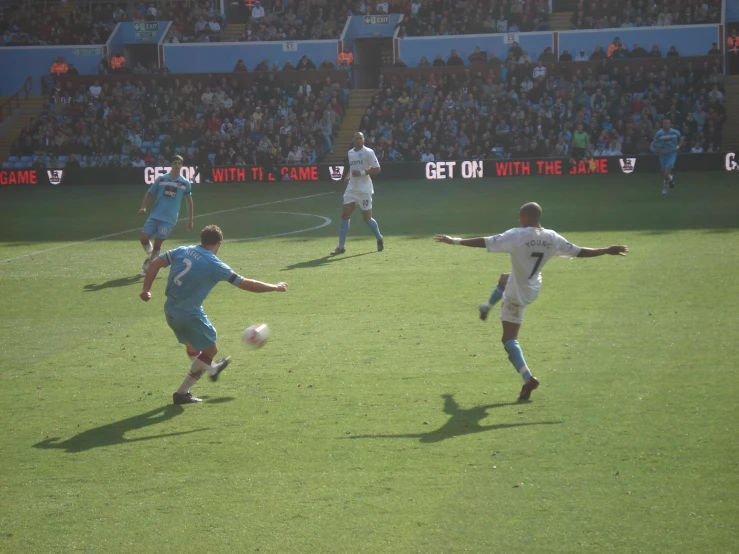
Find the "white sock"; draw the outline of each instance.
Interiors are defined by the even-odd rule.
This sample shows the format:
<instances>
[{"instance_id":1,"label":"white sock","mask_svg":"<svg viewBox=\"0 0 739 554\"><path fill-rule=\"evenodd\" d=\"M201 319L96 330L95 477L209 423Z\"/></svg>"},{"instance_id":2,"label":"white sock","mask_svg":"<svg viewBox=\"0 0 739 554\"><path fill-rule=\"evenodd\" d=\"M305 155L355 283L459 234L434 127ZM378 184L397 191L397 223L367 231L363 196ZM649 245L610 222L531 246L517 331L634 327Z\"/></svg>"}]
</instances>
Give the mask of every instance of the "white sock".
<instances>
[{"instance_id":1,"label":"white sock","mask_svg":"<svg viewBox=\"0 0 739 554\"><path fill-rule=\"evenodd\" d=\"M179 394L185 394L189 392L191 387L194 386L209 366L200 360L196 358L193 362L187 375L176 392Z\"/></svg>"},{"instance_id":2,"label":"white sock","mask_svg":"<svg viewBox=\"0 0 739 554\"><path fill-rule=\"evenodd\" d=\"M160 250L152 250L149 257L149 260L152 261L158 257L160 253Z\"/></svg>"},{"instance_id":3,"label":"white sock","mask_svg":"<svg viewBox=\"0 0 739 554\"><path fill-rule=\"evenodd\" d=\"M143 248L147 254L147 255L151 255L153 248L151 242L149 242L147 243L142 245Z\"/></svg>"}]
</instances>

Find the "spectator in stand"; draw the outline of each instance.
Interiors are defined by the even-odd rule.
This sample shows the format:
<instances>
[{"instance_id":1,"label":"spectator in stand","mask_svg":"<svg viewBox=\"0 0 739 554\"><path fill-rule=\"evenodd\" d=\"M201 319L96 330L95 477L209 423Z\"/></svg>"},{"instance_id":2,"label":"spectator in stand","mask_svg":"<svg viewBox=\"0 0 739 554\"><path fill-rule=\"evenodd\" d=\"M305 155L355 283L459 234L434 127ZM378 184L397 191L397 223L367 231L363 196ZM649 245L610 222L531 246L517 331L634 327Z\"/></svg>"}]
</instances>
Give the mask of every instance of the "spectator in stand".
<instances>
[{"instance_id":1,"label":"spectator in stand","mask_svg":"<svg viewBox=\"0 0 739 554\"><path fill-rule=\"evenodd\" d=\"M574 61L586 61L590 59L586 54L584 49L581 49L579 53L574 59Z\"/></svg>"},{"instance_id":2,"label":"spectator in stand","mask_svg":"<svg viewBox=\"0 0 739 554\"><path fill-rule=\"evenodd\" d=\"M536 66L533 70L533 78L536 79L542 78L546 78L547 73L547 69L544 65L542 61L538 61Z\"/></svg>"},{"instance_id":3,"label":"spectator in stand","mask_svg":"<svg viewBox=\"0 0 739 554\"><path fill-rule=\"evenodd\" d=\"M425 56L421 56L421 57L417 66L418 67L420 68L431 67L431 64Z\"/></svg>"},{"instance_id":4,"label":"spectator in stand","mask_svg":"<svg viewBox=\"0 0 739 554\"><path fill-rule=\"evenodd\" d=\"M297 70L315 70L316 68L315 64L304 54L299 61L296 67Z\"/></svg>"},{"instance_id":5,"label":"spectator in stand","mask_svg":"<svg viewBox=\"0 0 739 554\"><path fill-rule=\"evenodd\" d=\"M568 51L567 49L564 49L561 54L559 60L561 62L569 62L573 61L573 57L572 56Z\"/></svg>"},{"instance_id":6,"label":"spectator in stand","mask_svg":"<svg viewBox=\"0 0 739 554\"><path fill-rule=\"evenodd\" d=\"M236 64L233 71L236 72L248 72L248 69L244 63L242 59L239 59Z\"/></svg>"},{"instance_id":7,"label":"spectator in stand","mask_svg":"<svg viewBox=\"0 0 739 554\"><path fill-rule=\"evenodd\" d=\"M720 49L718 48L717 43L714 42L708 52L708 55L720 55L721 53Z\"/></svg>"},{"instance_id":8,"label":"spectator in stand","mask_svg":"<svg viewBox=\"0 0 739 554\"><path fill-rule=\"evenodd\" d=\"M335 70L336 68L334 64L327 58L325 58L323 62L320 64L319 69L323 71L328 70Z\"/></svg>"},{"instance_id":9,"label":"spectator in stand","mask_svg":"<svg viewBox=\"0 0 739 554\"><path fill-rule=\"evenodd\" d=\"M62 56L58 56L56 62L53 63L50 68L50 73L57 77L67 74L69 69Z\"/></svg>"},{"instance_id":10,"label":"spectator in stand","mask_svg":"<svg viewBox=\"0 0 739 554\"><path fill-rule=\"evenodd\" d=\"M407 67L407 66L402 60L400 57L397 57L395 63L394 61L393 67Z\"/></svg>"},{"instance_id":11,"label":"spectator in stand","mask_svg":"<svg viewBox=\"0 0 739 554\"><path fill-rule=\"evenodd\" d=\"M637 44L634 44L632 49L630 53L630 58L646 58L650 56L650 55L645 49L641 47Z\"/></svg>"},{"instance_id":12,"label":"spectator in stand","mask_svg":"<svg viewBox=\"0 0 739 554\"><path fill-rule=\"evenodd\" d=\"M597 45L593 53L591 55L589 59L592 61L601 61L607 58L606 53L605 53L600 45Z\"/></svg>"},{"instance_id":13,"label":"spectator in stand","mask_svg":"<svg viewBox=\"0 0 739 554\"><path fill-rule=\"evenodd\" d=\"M671 46L670 50L667 52L666 56L669 57L678 57L679 55L679 53L677 51L675 46Z\"/></svg>"},{"instance_id":14,"label":"spectator in stand","mask_svg":"<svg viewBox=\"0 0 739 554\"><path fill-rule=\"evenodd\" d=\"M113 73L122 73L124 70L124 65L126 61L119 51L116 51L114 56L110 60L110 68Z\"/></svg>"},{"instance_id":15,"label":"spectator in stand","mask_svg":"<svg viewBox=\"0 0 739 554\"><path fill-rule=\"evenodd\" d=\"M446 66L446 62L443 59L440 53L437 53L434 61L432 65L435 67L441 67Z\"/></svg>"},{"instance_id":16,"label":"spectator in stand","mask_svg":"<svg viewBox=\"0 0 739 554\"><path fill-rule=\"evenodd\" d=\"M619 37L615 37L614 41L610 44L607 50L606 55L609 59L624 58L628 56L628 52L626 49L625 45L622 44Z\"/></svg>"},{"instance_id":17,"label":"spectator in stand","mask_svg":"<svg viewBox=\"0 0 739 554\"><path fill-rule=\"evenodd\" d=\"M468 60L472 63L477 62L487 62L487 53L481 50L479 46L476 46L474 52L468 56Z\"/></svg>"},{"instance_id":18,"label":"spectator in stand","mask_svg":"<svg viewBox=\"0 0 739 554\"><path fill-rule=\"evenodd\" d=\"M649 57L657 58L661 58L662 54L658 46L654 45L649 53Z\"/></svg>"},{"instance_id":19,"label":"spectator in stand","mask_svg":"<svg viewBox=\"0 0 739 554\"><path fill-rule=\"evenodd\" d=\"M464 65L464 61L462 59L457 53L455 49L452 49L449 58L446 63L447 66L459 66Z\"/></svg>"},{"instance_id":20,"label":"spectator in stand","mask_svg":"<svg viewBox=\"0 0 739 554\"><path fill-rule=\"evenodd\" d=\"M352 68L353 62L353 55L348 46L345 46L344 51L339 54L337 59L339 69L343 69L347 70Z\"/></svg>"}]
</instances>

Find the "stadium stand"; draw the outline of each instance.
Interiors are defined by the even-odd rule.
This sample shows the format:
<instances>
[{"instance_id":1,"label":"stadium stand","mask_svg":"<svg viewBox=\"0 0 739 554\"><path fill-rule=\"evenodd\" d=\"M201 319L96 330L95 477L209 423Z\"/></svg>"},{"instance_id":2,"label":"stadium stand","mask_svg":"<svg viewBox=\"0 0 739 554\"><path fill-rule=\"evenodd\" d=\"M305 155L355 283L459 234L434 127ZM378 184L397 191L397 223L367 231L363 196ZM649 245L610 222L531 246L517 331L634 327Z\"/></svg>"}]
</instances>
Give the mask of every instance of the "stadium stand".
<instances>
[{"instance_id":1,"label":"stadium stand","mask_svg":"<svg viewBox=\"0 0 739 554\"><path fill-rule=\"evenodd\" d=\"M384 70L380 84L360 124L360 130L366 134L368 145L376 150L379 159L387 162L568 156L573 131L580 122L589 135L594 155L630 155L648 153L651 141L663 117L669 117L686 138L685 152L717 152L720 148L726 116L721 57L608 60L545 64L521 63L509 56L508 62L494 68L483 63L460 67L388 68Z\"/></svg>"},{"instance_id":2,"label":"stadium stand","mask_svg":"<svg viewBox=\"0 0 739 554\"><path fill-rule=\"evenodd\" d=\"M82 167L165 165L175 152L183 155L188 165L197 165L198 157L203 149L214 165L262 165L274 163L303 164L320 162L333 148L332 138L341 122L346 104L346 76L344 71L287 72L262 74L196 75L178 76L166 75L83 77L57 79L41 117L25 126L12 145L7 167L64 167L69 161Z\"/></svg>"}]
</instances>

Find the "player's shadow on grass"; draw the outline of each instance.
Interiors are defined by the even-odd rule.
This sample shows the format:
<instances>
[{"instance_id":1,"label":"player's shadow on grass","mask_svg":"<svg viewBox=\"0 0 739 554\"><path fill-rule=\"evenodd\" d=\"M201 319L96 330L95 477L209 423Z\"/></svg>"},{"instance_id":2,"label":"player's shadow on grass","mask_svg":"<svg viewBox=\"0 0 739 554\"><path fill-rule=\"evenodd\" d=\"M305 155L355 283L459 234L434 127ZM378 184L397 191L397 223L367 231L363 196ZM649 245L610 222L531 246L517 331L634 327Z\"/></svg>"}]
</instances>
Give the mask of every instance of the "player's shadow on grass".
<instances>
[{"instance_id":1,"label":"player's shadow on grass","mask_svg":"<svg viewBox=\"0 0 739 554\"><path fill-rule=\"evenodd\" d=\"M285 267L280 271L288 271L296 269L318 267L340 261L376 253L375 251L372 251L348 256L332 256L328 255L320 258L303 262L299 262Z\"/></svg>"},{"instance_id":2,"label":"player's shadow on grass","mask_svg":"<svg viewBox=\"0 0 739 554\"><path fill-rule=\"evenodd\" d=\"M124 436L127 432L137 430L168 421L184 412L184 408L180 405L169 404L162 407L119 421L84 431L66 440L59 442L60 438L48 438L34 445L35 448L63 449L68 453L78 453L96 448L182 435L208 430L204 428L185 431L168 433L129 439Z\"/></svg>"},{"instance_id":3,"label":"player's shadow on grass","mask_svg":"<svg viewBox=\"0 0 739 554\"><path fill-rule=\"evenodd\" d=\"M124 277L112 280L99 284L88 284L84 286L84 292L96 292L104 289L122 287L144 282L143 278L138 275L134 275L136 276Z\"/></svg>"},{"instance_id":4,"label":"player's shadow on grass","mask_svg":"<svg viewBox=\"0 0 739 554\"><path fill-rule=\"evenodd\" d=\"M487 410L508 406L521 405L517 402L509 403L502 403L477 406L467 409L461 409L459 405L450 394L446 394L441 396L444 398L444 405L443 412L451 416L449 420L440 428L424 433L399 434L395 435L363 435L343 437L351 439L378 438L418 438L423 443L434 443L447 439L474 433L531 425L549 425L563 423L559 421L526 422L506 424L480 425L480 421L488 416Z\"/></svg>"}]
</instances>

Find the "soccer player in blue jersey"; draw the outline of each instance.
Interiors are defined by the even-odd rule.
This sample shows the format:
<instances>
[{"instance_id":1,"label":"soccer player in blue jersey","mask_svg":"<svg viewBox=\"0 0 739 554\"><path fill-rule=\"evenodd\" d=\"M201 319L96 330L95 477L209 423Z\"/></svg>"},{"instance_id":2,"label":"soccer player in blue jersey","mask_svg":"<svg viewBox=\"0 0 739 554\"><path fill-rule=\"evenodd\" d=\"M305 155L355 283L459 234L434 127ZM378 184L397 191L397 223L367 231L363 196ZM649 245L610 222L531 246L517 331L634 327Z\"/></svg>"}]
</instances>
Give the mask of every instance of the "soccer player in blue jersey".
<instances>
[{"instance_id":1,"label":"soccer player in blue jersey","mask_svg":"<svg viewBox=\"0 0 739 554\"><path fill-rule=\"evenodd\" d=\"M651 149L659 154L660 165L663 175L663 187L662 196L667 197L668 188L674 188L674 178L672 171L675 165L677 154L680 147L682 147L684 140L680 132L676 129L671 128L671 120L668 118L663 118L663 128L658 130L651 145Z\"/></svg>"},{"instance_id":2,"label":"soccer player in blue jersey","mask_svg":"<svg viewBox=\"0 0 739 554\"><path fill-rule=\"evenodd\" d=\"M145 276L150 263L159 255L162 243L167 239L177 222L182 199L187 197L189 220L187 230L192 232L193 226L194 209L191 190L191 183L180 174L183 164L183 158L176 154L171 161L171 169L169 173L159 177L144 196L141 206L136 216L141 217L146 211L146 207L151 197L156 199L150 215L143 227L140 239L141 244L147 254L140 276ZM155 237L153 247L150 241L151 236Z\"/></svg>"},{"instance_id":3,"label":"soccer player in blue jersey","mask_svg":"<svg viewBox=\"0 0 739 554\"><path fill-rule=\"evenodd\" d=\"M190 389L207 370L212 381L216 381L220 373L229 365L230 357L224 357L213 364L213 359L218 352L216 331L205 314L202 305L205 299L218 282L226 281L243 290L254 292L286 292L287 284L283 282L271 284L244 278L236 273L216 256L223 240L223 233L217 225L207 225L201 233L201 244L181 247L165 252L151 262L147 271L140 298L147 303L151 298L151 287L160 269L171 266L165 292L166 299L164 310L167 322L180 343L185 345L192 364L185 378L173 396L174 404L198 403L202 400L191 395Z\"/></svg>"}]
</instances>

